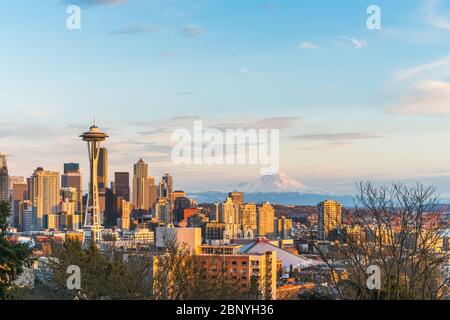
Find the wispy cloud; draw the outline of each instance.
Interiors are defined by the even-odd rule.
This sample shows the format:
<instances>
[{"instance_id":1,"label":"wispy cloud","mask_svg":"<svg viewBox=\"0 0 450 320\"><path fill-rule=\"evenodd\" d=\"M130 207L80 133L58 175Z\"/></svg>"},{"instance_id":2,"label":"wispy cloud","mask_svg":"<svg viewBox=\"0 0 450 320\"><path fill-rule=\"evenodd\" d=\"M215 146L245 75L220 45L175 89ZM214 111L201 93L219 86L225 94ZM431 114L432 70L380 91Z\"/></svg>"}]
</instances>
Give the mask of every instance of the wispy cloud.
<instances>
[{"instance_id":1,"label":"wispy cloud","mask_svg":"<svg viewBox=\"0 0 450 320\"><path fill-rule=\"evenodd\" d=\"M158 27L140 26L136 27L129 27L121 29L115 30L109 32L110 35L132 35L136 34L153 33L159 33L163 31L163 29Z\"/></svg>"},{"instance_id":2,"label":"wispy cloud","mask_svg":"<svg viewBox=\"0 0 450 320\"><path fill-rule=\"evenodd\" d=\"M264 3L260 6L263 8L270 11L277 11L279 8L277 4L271 2L267 2L265 3Z\"/></svg>"},{"instance_id":3,"label":"wispy cloud","mask_svg":"<svg viewBox=\"0 0 450 320\"><path fill-rule=\"evenodd\" d=\"M359 140L363 140L380 138L380 136L372 134L367 133L353 132L346 132L344 133L323 133L309 134L299 135L291 137L293 139L303 140L324 141L336 144L337 143L346 143L350 141Z\"/></svg>"},{"instance_id":4,"label":"wispy cloud","mask_svg":"<svg viewBox=\"0 0 450 320\"><path fill-rule=\"evenodd\" d=\"M441 81L424 81L417 84L416 87L403 98L402 98L399 106L387 109L390 112L408 115L421 115L419 114L431 115L450 114L450 83Z\"/></svg>"},{"instance_id":5,"label":"wispy cloud","mask_svg":"<svg viewBox=\"0 0 450 320\"><path fill-rule=\"evenodd\" d=\"M393 76L394 83L403 87L402 91L398 96L397 101L395 105L386 109L387 112L408 115L429 115L450 114L450 84L449 80L450 74L450 56L444 58L416 66L396 72Z\"/></svg>"},{"instance_id":6,"label":"wispy cloud","mask_svg":"<svg viewBox=\"0 0 450 320\"><path fill-rule=\"evenodd\" d=\"M171 57L177 55L173 52L169 51L160 51L156 53L158 55L164 57Z\"/></svg>"},{"instance_id":7,"label":"wispy cloud","mask_svg":"<svg viewBox=\"0 0 450 320\"><path fill-rule=\"evenodd\" d=\"M340 37L339 38L339 44L343 46L350 46L354 48L355 49L362 49L368 46L368 44L366 40L364 39L359 39L355 37L352 37L342 36Z\"/></svg>"},{"instance_id":8,"label":"wispy cloud","mask_svg":"<svg viewBox=\"0 0 450 320\"><path fill-rule=\"evenodd\" d=\"M420 78L437 79L441 79L450 76L450 56L443 58L438 60L423 64L404 70L399 71L395 73L393 78L397 81L404 80L409 80L413 78Z\"/></svg>"},{"instance_id":9,"label":"wispy cloud","mask_svg":"<svg viewBox=\"0 0 450 320\"><path fill-rule=\"evenodd\" d=\"M91 6L110 5L120 5L126 2L126 0L63 0L63 3L68 4L72 4L87 7Z\"/></svg>"},{"instance_id":10,"label":"wispy cloud","mask_svg":"<svg viewBox=\"0 0 450 320\"><path fill-rule=\"evenodd\" d=\"M192 115L194 116L188 115L186 116L175 116L171 118L172 121L185 120L193 120L191 121L197 120L202 118L200 116Z\"/></svg>"},{"instance_id":11,"label":"wispy cloud","mask_svg":"<svg viewBox=\"0 0 450 320\"><path fill-rule=\"evenodd\" d=\"M261 75L262 73L258 71L254 71L249 69L250 68L244 67L243 67L238 71L242 74L255 75Z\"/></svg>"},{"instance_id":12,"label":"wispy cloud","mask_svg":"<svg viewBox=\"0 0 450 320\"><path fill-rule=\"evenodd\" d=\"M291 128L297 125L301 120L301 118L293 116L282 116L278 117L274 117L264 118L253 120L247 120L243 119L239 120L233 119L233 121L229 121L218 123L213 124L213 127L222 130L239 128L240 129L286 129Z\"/></svg>"},{"instance_id":13,"label":"wispy cloud","mask_svg":"<svg viewBox=\"0 0 450 320\"><path fill-rule=\"evenodd\" d=\"M185 26L180 29L180 32L187 37L192 38L196 38L202 36L206 34L206 30L203 28L199 26L192 24Z\"/></svg>"},{"instance_id":14,"label":"wispy cloud","mask_svg":"<svg viewBox=\"0 0 450 320\"><path fill-rule=\"evenodd\" d=\"M292 127L296 125L301 121L301 117L289 117L283 116L285 117L276 117L266 118L260 119L255 122L256 127L261 128L287 128Z\"/></svg>"},{"instance_id":15,"label":"wispy cloud","mask_svg":"<svg viewBox=\"0 0 450 320\"><path fill-rule=\"evenodd\" d=\"M298 46L299 49L318 49L319 47L319 46L313 43L308 41L305 41L301 43Z\"/></svg>"},{"instance_id":16,"label":"wispy cloud","mask_svg":"<svg viewBox=\"0 0 450 320\"><path fill-rule=\"evenodd\" d=\"M450 11L443 9L444 1L440 0L429 0L425 2L423 9L426 22L435 27L441 29L450 30Z\"/></svg>"}]
</instances>

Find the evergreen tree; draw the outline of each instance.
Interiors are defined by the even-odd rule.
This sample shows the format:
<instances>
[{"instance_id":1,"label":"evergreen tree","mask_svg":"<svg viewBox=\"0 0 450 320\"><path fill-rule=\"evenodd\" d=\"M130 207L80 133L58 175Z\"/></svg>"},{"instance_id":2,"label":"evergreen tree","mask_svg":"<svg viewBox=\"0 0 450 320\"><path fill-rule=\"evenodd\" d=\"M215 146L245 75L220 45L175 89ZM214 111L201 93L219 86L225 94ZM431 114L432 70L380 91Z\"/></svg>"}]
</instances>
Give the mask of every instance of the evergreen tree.
<instances>
[{"instance_id":1,"label":"evergreen tree","mask_svg":"<svg viewBox=\"0 0 450 320\"><path fill-rule=\"evenodd\" d=\"M32 251L24 244L14 244L6 240L6 232L8 225L7 219L10 213L10 208L8 202L0 202L0 300L7 298L7 290L23 271L23 267L28 264L28 258Z\"/></svg>"}]
</instances>

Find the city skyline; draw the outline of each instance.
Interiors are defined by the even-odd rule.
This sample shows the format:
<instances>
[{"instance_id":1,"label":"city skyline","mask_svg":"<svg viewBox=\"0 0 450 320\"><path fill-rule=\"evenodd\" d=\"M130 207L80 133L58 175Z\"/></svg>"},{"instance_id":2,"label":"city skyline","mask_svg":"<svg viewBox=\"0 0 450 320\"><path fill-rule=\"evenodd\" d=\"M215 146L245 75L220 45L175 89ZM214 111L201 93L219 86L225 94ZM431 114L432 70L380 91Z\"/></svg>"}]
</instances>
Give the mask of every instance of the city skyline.
<instances>
[{"instance_id":1,"label":"city skyline","mask_svg":"<svg viewBox=\"0 0 450 320\"><path fill-rule=\"evenodd\" d=\"M0 38L5 44L0 56L0 301L74 301L77 305L84 301L142 301L168 315L207 318L251 316L288 319L311 301L450 301L450 128L450 0L359 0L355 1L243 0L17 0L0 2ZM99 309L105 318L112 307ZM323 312L313 303L315 315Z\"/></svg>"},{"instance_id":2,"label":"city skyline","mask_svg":"<svg viewBox=\"0 0 450 320\"><path fill-rule=\"evenodd\" d=\"M112 135L107 147L110 153L109 176L116 172L132 172L132 165L141 157L148 163L151 176L160 177L167 171L176 177L177 189L196 191L219 189L226 191L244 181L253 181L259 177L259 166L174 166L170 160L170 133L179 128L192 128L195 119L200 119L213 128L282 128L280 144L280 169L306 184L340 194L353 192L355 182L368 179L382 183L419 180L437 186L441 195L450 195L448 158L450 154L446 145L448 138L448 89L449 51L448 39L449 3L445 1L378 1L382 14L382 30L366 29L368 0L343 6L338 3L327 3L327 11L320 4L270 1L250 1L237 8L225 1L130 1L72 1L82 7L82 30L70 31L65 26L67 1L48 1L40 4L18 1L1 11L0 17L9 27L0 31L0 35L9 41L8 49L0 54L0 63L8 77L1 77L0 102L3 106L0 135L1 152L9 155L9 175L29 177L37 167L62 172L63 162L80 162L83 177L87 177L85 146L76 139L77 135L95 115L99 125Z\"/></svg>"}]
</instances>

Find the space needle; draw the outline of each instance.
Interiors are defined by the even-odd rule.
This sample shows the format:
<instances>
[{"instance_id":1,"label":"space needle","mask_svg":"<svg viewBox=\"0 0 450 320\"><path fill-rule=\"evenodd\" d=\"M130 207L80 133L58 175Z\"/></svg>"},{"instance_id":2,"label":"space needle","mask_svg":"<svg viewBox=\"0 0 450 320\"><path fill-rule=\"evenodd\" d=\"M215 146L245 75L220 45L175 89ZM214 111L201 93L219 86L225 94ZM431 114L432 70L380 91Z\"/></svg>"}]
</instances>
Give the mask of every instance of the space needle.
<instances>
[{"instance_id":1,"label":"space needle","mask_svg":"<svg viewBox=\"0 0 450 320\"><path fill-rule=\"evenodd\" d=\"M102 238L102 228L100 220L100 212L98 186L98 164L100 145L109 136L105 133L100 131L96 125L94 120L94 123L87 132L83 133L80 137L87 142L90 165L90 180L87 206L84 224L85 236L85 243L91 242L98 243Z\"/></svg>"}]
</instances>

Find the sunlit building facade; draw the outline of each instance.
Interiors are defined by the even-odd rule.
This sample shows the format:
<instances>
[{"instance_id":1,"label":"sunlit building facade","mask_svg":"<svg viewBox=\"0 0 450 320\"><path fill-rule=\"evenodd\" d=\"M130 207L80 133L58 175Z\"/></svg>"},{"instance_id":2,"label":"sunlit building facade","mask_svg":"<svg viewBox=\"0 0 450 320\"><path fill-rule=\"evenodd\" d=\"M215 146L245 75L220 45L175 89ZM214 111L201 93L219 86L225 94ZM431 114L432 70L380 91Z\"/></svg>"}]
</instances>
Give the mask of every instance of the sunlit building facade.
<instances>
[{"instance_id":1,"label":"sunlit building facade","mask_svg":"<svg viewBox=\"0 0 450 320\"><path fill-rule=\"evenodd\" d=\"M328 239L329 233L334 230L338 228L342 225L342 205L335 201L331 200L327 200L318 204L318 239L323 240Z\"/></svg>"},{"instance_id":2,"label":"sunlit building facade","mask_svg":"<svg viewBox=\"0 0 450 320\"><path fill-rule=\"evenodd\" d=\"M37 168L34 172L31 181L32 191L31 189L32 199L31 197L33 212L33 216L35 220L36 229L41 230L45 228L44 217L46 215L56 214L59 212L60 204L60 176L59 172L47 171L42 168Z\"/></svg>"},{"instance_id":3,"label":"sunlit building facade","mask_svg":"<svg viewBox=\"0 0 450 320\"><path fill-rule=\"evenodd\" d=\"M258 208L257 215L257 234L261 236L266 236L270 237L274 235L274 223L275 211L272 205L268 203L264 203L261 207Z\"/></svg>"}]
</instances>

